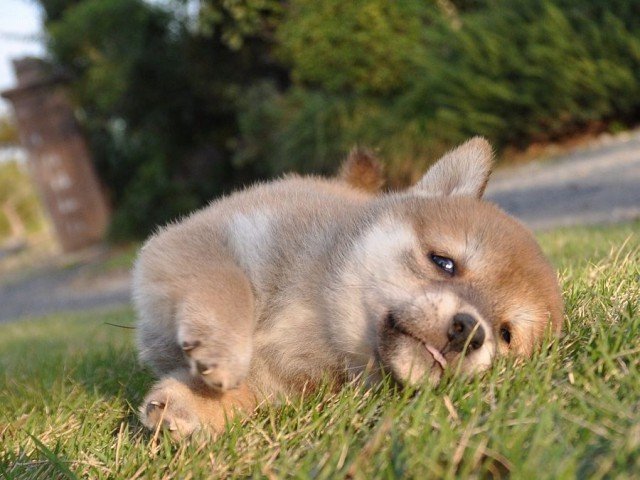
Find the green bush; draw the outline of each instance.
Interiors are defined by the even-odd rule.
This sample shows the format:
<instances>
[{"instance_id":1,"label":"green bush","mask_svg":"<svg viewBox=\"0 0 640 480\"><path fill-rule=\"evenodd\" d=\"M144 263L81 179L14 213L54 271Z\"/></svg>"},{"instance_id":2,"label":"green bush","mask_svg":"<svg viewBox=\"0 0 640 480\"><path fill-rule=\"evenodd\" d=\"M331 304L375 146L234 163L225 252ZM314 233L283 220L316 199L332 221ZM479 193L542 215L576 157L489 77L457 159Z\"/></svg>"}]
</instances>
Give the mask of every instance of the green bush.
<instances>
[{"instance_id":1,"label":"green bush","mask_svg":"<svg viewBox=\"0 0 640 480\"><path fill-rule=\"evenodd\" d=\"M236 166L251 166L263 176L275 176L288 171L330 174L335 170L339 161L353 145L367 136L367 131L381 114L381 109L372 104L364 105L347 96L296 87L284 93L278 92L271 83L263 83L255 86L248 91L245 101L240 104L239 125L244 134L243 141L238 146L234 160Z\"/></svg>"},{"instance_id":2,"label":"green bush","mask_svg":"<svg viewBox=\"0 0 640 480\"><path fill-rule=\"evenodd\" d=\"M569 8L560 1L542 0L496 0L488 3L487 8L465 15L461 28L455 28L450 22L442 21L430 31L430 47L427 53L429 74L418 77L411 90L404 99L410 116L424 117L427 124L449 140L456 141L473 134L486 135L499 145L525 144L533 141L553 139L579 130L592 123L618 118L630 120L640 105L638 78L640 74L640 58L632 53L640 51L640 40L611 9L600 16L585 6Z\"/></svg>"},{"instance_id":3,"label":"green bush","mask_svg":"<svg viewBox=\"0 0 640 480\"><path fill-rule=\"evenodd\" d=\"M5 160L0 163L0 243L12 236L21 236L42 232L45 222L36 192L25 170L25 166L14 160ZM7 211L13 217L7 219Z\"/></svg>"},{"instance_id":4,"label":"green bush","mask_svg":"<svg viewBox=\"0 0 640 480\"><path fill-rule=\"evenodd\" d=\"M292 0L289 4L284 21L280 25L277 32L278 43L277 50L281 57L290 62L293 79L299 84L313 85L327 92L338 93L352 92L384 96L405 88L411 77L417 73L417 60L423 48L424 38L423 27L433 9L420 0L389 2L377 0L362 0L347 2L340 0L325 0L321 2L304 0Z\"/></svg>"},{"instance_id":5,"label":"green bush","mask_svg":"<svg viewBox=\"0 0 640 480\"><path fill-rule=\"evenodd\" d=\"M384 0L268 0L147 2L142 0L38 0L44 8L51 55L73 75L72 90L102 178L110 193L114 213L113 236L144 236L156 225L177 217L242 183L288 171L330 173L354 144L373 146L388 163L392 186L412 181L441 152L472 135L485 135L498 148L558 139L585 129L618 129L638 122L640 111L640 2L624 0L445 0L388 2Z\"/></svg>"},{"instance_id":6,"label":"green bush","mask_svg":"<svg viewBox=\"0 0 640 480\"><path fill-rule=\"evenodd\" d=\"M267 166L269 174L286 170L326 170L327 165L334 166L342 153L356 143L367 143L379 149L391 165L392 184L413 179L426 163L452 145L474 135L485 135L499 148L509 145L523 146L533 142L554 140L594 126L633 124L640 114L640 37L634 34L640 27L640 6L624 1L609 2L605 7L597 1L573 2L566 0L500 0L441 2L402 2L391 7L386 1L364 0L353 3L291 1L278 32L280 56L287 60L295 81L294 88L280 92L259 90L250 102L240 105L240 126L243 138L235 158Z\"/></svg>"}]
</instances>

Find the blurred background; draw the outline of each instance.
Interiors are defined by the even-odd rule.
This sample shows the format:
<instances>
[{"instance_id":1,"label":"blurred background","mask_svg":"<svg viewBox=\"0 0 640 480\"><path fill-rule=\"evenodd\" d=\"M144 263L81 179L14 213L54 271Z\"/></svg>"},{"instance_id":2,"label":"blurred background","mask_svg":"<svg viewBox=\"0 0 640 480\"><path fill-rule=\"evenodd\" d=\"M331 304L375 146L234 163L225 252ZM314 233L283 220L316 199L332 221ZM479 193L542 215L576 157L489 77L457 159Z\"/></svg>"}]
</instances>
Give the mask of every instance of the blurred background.
<instances>
[{"instance_id":1,"label":"blurred background","mask_svg":"<svg viewBox=\"0 0 640 480\"><path fill-rule=\"evenodd\" d=\"M541 146L605 132L619 132L637 125L640 115L640 2L633 0L355 0L1 0L0 5L0 87L6 97L0 109L0 245L19 247L26 240L53 238L32 182L39 163L53 162L55 155L34 147L38 142L24 133L32 127L16 113L22 98L46 84L56 87L55 113L69 107L75 127L64 117L65 139L77 133L87 145L83 154L94 172L75 173L81 180L96 175L99 216L104 216L103 236L115 242L142 239L157 226L185 214L241 184L291 171L331 173L354 144L366 144L377 150L387 166L390 187L400 187L416 179L433 159L455 144L475 135L487 136L504 162ZM10 58L37 57L45 60L35 81L28 72L16 80ZM31 117L45 116L45 96L30 102ZM57 185L66 185L64 176L57 175ZM67 201L67 209L80 208Z\"/></svg>"}]
</instances>

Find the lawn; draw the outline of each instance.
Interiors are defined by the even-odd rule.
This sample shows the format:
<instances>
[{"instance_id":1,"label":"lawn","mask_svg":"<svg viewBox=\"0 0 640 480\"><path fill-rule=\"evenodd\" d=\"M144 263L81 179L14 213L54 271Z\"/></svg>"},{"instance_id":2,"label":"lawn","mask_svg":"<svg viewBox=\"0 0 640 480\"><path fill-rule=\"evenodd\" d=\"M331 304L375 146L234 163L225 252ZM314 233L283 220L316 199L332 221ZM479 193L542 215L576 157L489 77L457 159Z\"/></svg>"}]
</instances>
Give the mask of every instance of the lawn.
<instances>
[{"instance_id":1,"label":"lawn","mask_svg":"<svg viewBox=\"0 0 640 480\"><path fill-rule=\"evenodd\" d=\"M352 384L337 394L319 393L290 405L263 408L254 418L229 425L227 433L216 440L200 438L174 445L162 434L156 438L141 429L135 411L153 378L137 365L133 344L134 315L130 310L55 316L0 326L0 478L216 478L223 477L310 478L503 478L637 478L640 464L640 222L616 227L556 230L538 235L541 243L560 272L566 304L565 335L558 341L548 343L529 363L518 365L503 359L488 373L471 381L448 379L435 390L396 391L388 383L368 392Z\"/></svg>"}]
</instances>

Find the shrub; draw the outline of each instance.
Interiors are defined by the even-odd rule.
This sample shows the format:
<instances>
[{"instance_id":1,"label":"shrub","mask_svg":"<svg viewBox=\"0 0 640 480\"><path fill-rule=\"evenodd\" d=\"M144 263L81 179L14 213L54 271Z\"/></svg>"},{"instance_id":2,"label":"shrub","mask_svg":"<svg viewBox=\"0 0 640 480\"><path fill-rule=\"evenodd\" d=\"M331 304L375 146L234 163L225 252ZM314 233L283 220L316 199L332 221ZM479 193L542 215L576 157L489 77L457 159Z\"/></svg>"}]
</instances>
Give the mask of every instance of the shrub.
<instances>
[{"instance_id":1,"label":"shrub","mask_svg":"<svg viewBox=\"0 0 640 480\"><path fill-rule=\"evenodd\" d=\"M568 0L487 0L444 2L402 2L391 7L386 1L364 0L347 5L342 2L309 2L302 0L291 2L278 32L280 56L288 61L296 83L290 90L278 91L272 87L257 86L239 107L241 139L235 158L241 164L263 165L263 174L273 174L284 170L323 171L334 166L344 152L356 143L367 143L379 149L391 166L392 183L403 183L416 177L430 158L435 158L451 145L474 135L486 135L498 148L560 138L593 126L633 124L640 114L640 37L634 34L640 27L640 9L634 2L614 1L605 6L595 0L576 3ZM404 25L397 18L408 19Z\"/></svg>"}]
</instances>

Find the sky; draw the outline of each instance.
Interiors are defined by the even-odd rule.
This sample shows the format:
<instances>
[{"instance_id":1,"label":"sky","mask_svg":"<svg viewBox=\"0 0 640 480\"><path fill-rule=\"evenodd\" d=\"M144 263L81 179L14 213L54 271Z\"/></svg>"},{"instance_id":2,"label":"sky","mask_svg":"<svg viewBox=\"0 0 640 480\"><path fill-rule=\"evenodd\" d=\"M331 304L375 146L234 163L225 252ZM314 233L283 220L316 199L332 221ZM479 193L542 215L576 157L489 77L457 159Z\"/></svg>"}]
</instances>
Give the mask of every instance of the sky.
<instances>
[{"instance_id":1,"label":"sky","mask_svg":"<svg viewBox=\"0 0 640 480\"><path fill-rule=\"evenodd\" d=\"M39 39L42 35L41 14L36 2L29 0L0 0L0 91L14 87L16 83L11 59L27 56L44 56L44 47ZM5 100L0 98L0 111L5 110L9 107Z\"/></svg>"}]
</instances>

